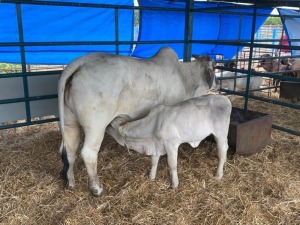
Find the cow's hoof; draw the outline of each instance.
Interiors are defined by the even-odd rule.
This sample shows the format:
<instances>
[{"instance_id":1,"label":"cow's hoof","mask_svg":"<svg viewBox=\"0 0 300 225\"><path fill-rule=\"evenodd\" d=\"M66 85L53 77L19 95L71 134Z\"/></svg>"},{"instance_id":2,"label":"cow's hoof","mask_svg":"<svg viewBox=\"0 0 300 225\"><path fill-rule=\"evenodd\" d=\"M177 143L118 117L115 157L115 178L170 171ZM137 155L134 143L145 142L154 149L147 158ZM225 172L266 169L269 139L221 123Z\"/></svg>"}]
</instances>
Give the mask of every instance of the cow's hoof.
<instances>
[{"instance_id":1,"label":"cow's hoof","mask_svg":"<svg viewBox=\"0 0 300 225\"><path fill-rule=\"evenodd\" d=\"M100 189L93 187L95 188L91 188L91 192L93 196L98 197L102 195L102 196L106 196L108 193L104 188L100 188Z\"/></svg>"},{"instance_id":2,"label":"cow's hoof","mask_svg":"<svg viewBox=\"0 0 300 225\"><path fill-rule=\"evenodd\" d=\"M107 190L103 188L101 195L103 196L107 196L108 195L108 191Z\"/></svg>"},{"instance_id":3,"label":"cow's hoof","mask_svg":"<svg viewBox=\"0 0 300 225\"><path fill-rule=\"evenodd\" d=\"M67 186L68 189L73 190L75 189L75 185L73 184L68 183Z\"/></svg>"},{"instance_id":4,"label":"cow's hoof","mask_svg":"<svg viewBox=\"0 0 300 225\"><path fill-rule=\"evenodd\" d=\"M67 172L64 170L63 169L60 173L60 176L64 183L67 188L73 190L75 187L75 182L74 178L72 179L68 179Z\"/></svg>"},{"instance_id":5,"label":"cow's hoof","mask_svg":"<svg viewBox=\"0 0 300 225\"><path fill-rule=\"evenodd\" d=\"M63 169L62 171L61 169L60 176L62 180L63 180L65 185L68 186L68 182L69 184L67 176L67 171Z\"/></svg>"}]
</instances>

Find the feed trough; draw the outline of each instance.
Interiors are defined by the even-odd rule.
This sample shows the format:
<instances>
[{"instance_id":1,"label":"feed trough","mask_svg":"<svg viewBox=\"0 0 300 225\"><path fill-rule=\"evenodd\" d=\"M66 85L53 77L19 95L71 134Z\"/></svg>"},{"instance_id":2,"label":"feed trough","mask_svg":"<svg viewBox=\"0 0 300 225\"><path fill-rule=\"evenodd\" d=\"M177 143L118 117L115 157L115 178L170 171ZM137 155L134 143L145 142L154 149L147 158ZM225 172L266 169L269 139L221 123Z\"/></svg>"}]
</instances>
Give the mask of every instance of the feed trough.
<instances>
[{"instance_id":1,"label":"feed trough","mask_svg":"<svg viewBox=\"0 0 300 225\"><path fill-rule=\"evenodd\" d=\"M300 100L300 82L293 82L285 81L281 81L280 84L280 98L293 99L295 99Z\"/></svg>"},{"instance_id":2,"label":"feed trough","mask_svg":"<svg viewBox=\"0 0 300 225\"><path fill-rule=\"evenodd\" d=\"M251 111L245 111L245 110L233 107L232 109L229 129L228 138L228 143L231 148L235 149L235 153L242 156L248 156L261 151L265 147L271 144L271 138L272 118L270 115L262 113Z\"/></svg>"}]
</instances>

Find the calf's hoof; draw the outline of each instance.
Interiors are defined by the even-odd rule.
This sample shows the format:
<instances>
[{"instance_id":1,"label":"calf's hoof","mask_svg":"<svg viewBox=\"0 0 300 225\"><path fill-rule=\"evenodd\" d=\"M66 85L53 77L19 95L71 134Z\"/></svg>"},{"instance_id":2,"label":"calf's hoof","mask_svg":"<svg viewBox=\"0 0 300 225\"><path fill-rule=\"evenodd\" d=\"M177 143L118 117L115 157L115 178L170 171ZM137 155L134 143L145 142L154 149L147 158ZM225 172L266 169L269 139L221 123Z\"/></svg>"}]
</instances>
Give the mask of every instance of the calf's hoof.
<instances>
[{"instance_id":1,"label":"calf's hoof","mask_svg":"<svg viewBox=\"0 0 300 225\"><path fill-rule=\"evenodd\" d=\"M177 188L179 184L180 183L172 183L171 187L173 188L171 189L177 189Z\"/></svg>"},{"instance_id":2,"label":"calf's hoof","mask_svg":"<svg viewBox=\"0 0 300 225\"><path fill-rule=\"evenodd\" d=\"M155 181L156 175L153 175L151 173L149 177L150 181Z\"/></svg>"},{"instance_id":3,"label":"calf's hoof","mask_svg":"<svg viewBox=\"0 0 300 225\"><path fill-rule=\"evenodd\" d=\"M223 174L220 174L218 172L215 176L216 179L221 180L223 176Z\"/></svg>"}]
</instances>

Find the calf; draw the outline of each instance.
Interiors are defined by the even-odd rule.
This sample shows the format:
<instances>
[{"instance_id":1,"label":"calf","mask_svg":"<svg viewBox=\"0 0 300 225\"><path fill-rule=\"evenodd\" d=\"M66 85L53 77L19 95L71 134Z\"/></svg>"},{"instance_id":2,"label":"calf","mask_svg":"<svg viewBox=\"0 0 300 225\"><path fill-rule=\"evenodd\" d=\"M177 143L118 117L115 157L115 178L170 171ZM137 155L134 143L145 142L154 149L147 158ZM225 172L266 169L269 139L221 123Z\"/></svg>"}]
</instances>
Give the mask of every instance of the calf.
<instances>
[{"instance_id":1,"label":"calf","mask_svg":"<svg viewBox=\"0 0 300 225\"><path fill-rule=\"evenodd\" d=\"M159 105L153 108L147 116L139 120L128 122L129 117L116 117L107 128L107 132L112 135L119 144L140 153L152 156L152 165L150 175L150 179L155 179L159 159L161 155L167 154L172 180L172 187L176 188L179 183L177 172L177 162L178 148L181 143L188 143L193 147L197 147L202 140L211 134L213 134L217 143L218 149L218 156L219 160L216 175L217 179L223 177L223 169L226 157L228 147L227 138L230 120L231 108L231 103L226 96L219 95L207 95L186 100L173 105Z\"/></svg>"},{"instance_id":2,"label":"calf","mask_svg":"<svg viewBox=\"0 0 300 225\"><path fill-rule=\"evenodd\" d=\"M246 89L247 79L247 77L240 77L248 74L241 73L237 73L236 76L237 77L236 82L236 88L239 89ZM250 89L259 89L262 83L262 77L258 76L254 76L250 78L249 90ZM225 80L222 80L222 87L224 88L228 88L228 90L234 90L234 79L229 79ZM216 77L231 77L235 76L235 72L225 71L226 72L219 73L215 73L216 75ZM254 95L259 95L258 93L260 92L256 91L255 90ZM231 99L234 101L235 99L235 94Z\"/></svg>"}]
</instances>

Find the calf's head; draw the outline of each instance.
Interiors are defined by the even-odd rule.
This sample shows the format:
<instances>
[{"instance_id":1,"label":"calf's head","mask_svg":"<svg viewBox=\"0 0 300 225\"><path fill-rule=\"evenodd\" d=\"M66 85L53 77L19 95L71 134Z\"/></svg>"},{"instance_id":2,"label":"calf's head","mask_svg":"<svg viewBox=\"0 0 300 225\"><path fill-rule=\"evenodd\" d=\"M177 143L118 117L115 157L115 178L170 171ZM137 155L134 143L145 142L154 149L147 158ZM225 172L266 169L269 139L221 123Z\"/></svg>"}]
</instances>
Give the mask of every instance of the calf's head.
<instances>
[{"instance_id":1,"label":"calf's head","mask_svg":"<svg viewBox=\"0 0 300 225\"><path fill-rule=\"evenodd\" d=\"M130 118L127 116L118 116L112 121L111 122L107 128L106 127L106 132L114 138L120 145L125 146L126 144L124 140L124 138L120 132L120 128L127 124L128 121L130 121Z\"/></svg>"}]
</instances>

